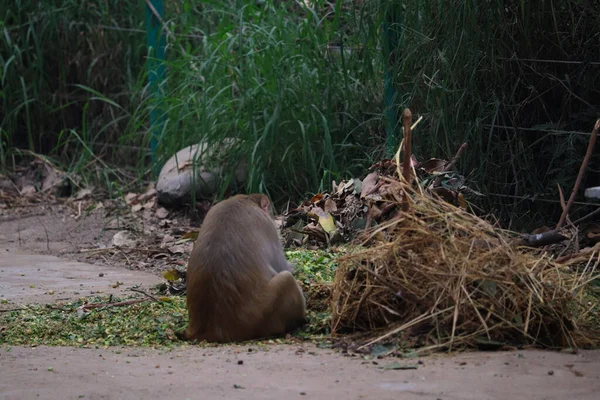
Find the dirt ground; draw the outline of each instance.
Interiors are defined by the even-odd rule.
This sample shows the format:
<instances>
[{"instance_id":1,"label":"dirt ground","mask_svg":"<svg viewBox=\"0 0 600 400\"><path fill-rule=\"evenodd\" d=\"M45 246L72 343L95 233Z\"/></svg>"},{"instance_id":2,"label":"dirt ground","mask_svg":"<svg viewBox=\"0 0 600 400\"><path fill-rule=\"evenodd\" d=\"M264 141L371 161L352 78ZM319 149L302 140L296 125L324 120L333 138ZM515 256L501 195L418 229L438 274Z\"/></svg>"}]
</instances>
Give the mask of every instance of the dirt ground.
<instances>
[{"instance_id":1,"label":"dirt ground","mask_svg":"<svg viewBox=\"0 0 600 400\"><path fill-rule=\"evenodd\" d=\"M583 351L578 354L532 351L440 355L407 360L383 359L374 362L307 344L299 345L273 345L261 350L238 346L203 348L184 345L170 350L125 348L91 349L60 347L0 347L0 399L152 399L156 398L189 399L279 399L283 398L414 399L596 399L600 390L600 351ZM160 280L159 268L139 269L134 256L116 259L108 256L97 257L92 264L74 263L72 259L89 260L87 250L108 247L114 232L100 212L75 220L58 206L34 210L17 218L4 216L0 221L0 296L10 301L4 308L31 302L49 302L98 292L121 291L138 284L149 285ZM417 369L384 369L395 361ZM124 282L117 289L109 286L116 281Z\"/></svg>"},{"instance_id":2,"label":"dirt ground","mask_svg":"<svg viewBox=\"0 0 600 400\"><path fill-rule=\"evenodd\" d=\"M423 358L414 370L385 370L381 368L392 361L382 360L377 365L309 345L296 346L272 346L265 352L230 346L211 349L192 347L177 348L171 351L129 349L125 348L95 349L51 348L16 348L0 350L0 399L166 399L292 399L296 398L331 399L478 399L597 399L600 388L600 352L586 352L576 355L536 351L462 354L454 356L438 356Z\"/></svg>"}]
</instances>

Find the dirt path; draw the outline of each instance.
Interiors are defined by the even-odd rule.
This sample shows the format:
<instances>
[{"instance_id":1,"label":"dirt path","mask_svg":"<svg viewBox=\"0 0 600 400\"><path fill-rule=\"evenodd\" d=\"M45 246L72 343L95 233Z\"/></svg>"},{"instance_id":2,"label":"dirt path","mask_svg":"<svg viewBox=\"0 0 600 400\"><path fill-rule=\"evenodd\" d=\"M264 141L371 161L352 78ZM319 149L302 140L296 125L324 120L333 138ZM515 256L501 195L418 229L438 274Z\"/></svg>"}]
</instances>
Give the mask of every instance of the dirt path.
<instances>
[{"instance_id":1,"label":"dirt path","mask_svg":"<svg viewBox=\"0 0 600 400\"><path fill-rule=\"evenodd\" d=\"M4 249L0 254L0 298L8 300L7 304L0 305L0 309L5 308L13 308L19 304L44 303L51 303L55 301L66 301L89 296L127 293L129 287L137 286L141 289L146 290L151 286L160 282L160 277L146 272L129 270L124 268L94 265L60 259L54 256L28 254L16 250Z\"/></svg>"},{"instance_id":2,"label":"dirt path","mask_svg":"<svg viewBox=\"0 0 600 400\"><path fill-rule=\"evenodd\" d=\"M229 347L206 349L194 347L179 348L172 351L126 349L20 348L0 350L0 399L184 399L292 399L296 398L331 399L478 399L597 399L600 391L600 352L586 352L576 355L536 351L463 354L451 357L443 356L424 358L416 370L384 370L379 367L389 364L392 360L382 360L379 365L305 345L300 347L275 346L265 351L248 352L247 348Z\"/></svg>"},{"instance_id":3,"label":"dirt path","mask_svg":"<svg viewBox=\"0 0 600 400\"><path fill-rule=\"evenodd\" d=\"M233 346L206 348L183 346L170 351L128 348L88 349L64 347L0 347L0 399L245 399L403 399L549 399L597 399L600 392L600 351L572 354L535 351L465 354L398 361L402 364L417 365L415 370L382 370L395 359L383 359L375 363L305 344L272 346L264 350ZM94 294L100 289L104 294L123 291L136 284L150 285L161 280L156 274L103 265L82 264L51 256L26 254L24 245L17 252L14 232L4 228L2 235L8 240L0 250L0 296L9 301L3 308L12 308L18 303L49 302ZM69 240L50 234L49 238L68 246ZM124 284L117 288L110 288L117 280ZM83 243L91 241L82 236L78 239Z\"/></svg>"}]
</instances>

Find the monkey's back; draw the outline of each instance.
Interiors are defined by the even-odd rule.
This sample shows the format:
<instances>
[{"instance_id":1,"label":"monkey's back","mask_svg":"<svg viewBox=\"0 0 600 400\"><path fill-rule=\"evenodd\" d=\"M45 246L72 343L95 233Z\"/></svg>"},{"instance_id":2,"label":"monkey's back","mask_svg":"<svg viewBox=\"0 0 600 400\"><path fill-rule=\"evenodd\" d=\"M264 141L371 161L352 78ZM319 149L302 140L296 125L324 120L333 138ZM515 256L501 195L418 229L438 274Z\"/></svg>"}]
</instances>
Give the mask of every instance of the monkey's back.
<instances>
[{"instance_id":1,"label":"monkey's back","mask_svg":"<svg viewBox=\"0 0 600 400\"><path fill-rule=\"evenodd\" d=\"M261 290L275 273L271 264L277 256L284 257L276 229L270 217L248 198L236 196L218 203L210 210L202 225L188 264L186 277L187 283L187 302L190 324L187 333L188 338L220 342L227 341L243 340L263 316L258 314L252 306L261 296Z\"/></svg>"}]
</instances>

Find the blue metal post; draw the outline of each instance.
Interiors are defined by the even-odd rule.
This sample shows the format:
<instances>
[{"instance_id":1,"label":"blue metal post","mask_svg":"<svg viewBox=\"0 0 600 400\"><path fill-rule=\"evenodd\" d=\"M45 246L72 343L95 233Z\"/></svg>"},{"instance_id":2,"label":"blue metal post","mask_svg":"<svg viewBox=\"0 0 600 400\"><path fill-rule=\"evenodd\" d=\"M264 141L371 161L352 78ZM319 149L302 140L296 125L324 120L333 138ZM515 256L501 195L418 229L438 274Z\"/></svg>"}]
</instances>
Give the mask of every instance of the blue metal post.
<instances>
[{"instance_id":1,"label":"blue metal post","mask_svg":"<svg viewBox=\"0 0 600 400\"><path fill-rule=\"evenodd\" d=\"M165 64L164 66L166 41L160 21L148 5L146 5L147 44L148 54L147 67L148 71L149 91L154 98L154 103L150 112L151 150L152 162L155 162L155 153L158 142L158 138L162 131L164 122L161 109L159 107L161 94L160 85L165 80ZM163 0L148 0L152 5L162 20L164 13Z\"/></svg>"}]
</instances>

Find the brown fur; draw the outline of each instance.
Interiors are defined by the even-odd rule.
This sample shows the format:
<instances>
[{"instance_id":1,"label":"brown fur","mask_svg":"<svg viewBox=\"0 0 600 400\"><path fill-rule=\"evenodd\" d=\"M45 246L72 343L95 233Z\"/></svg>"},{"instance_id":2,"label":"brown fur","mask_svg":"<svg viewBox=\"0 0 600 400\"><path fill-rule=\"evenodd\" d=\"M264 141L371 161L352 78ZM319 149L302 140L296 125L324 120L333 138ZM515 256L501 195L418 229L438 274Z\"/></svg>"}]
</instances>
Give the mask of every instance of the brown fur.
<instances>
[{"instance_id":1,"label":"brown fur","mask_svg":"<svg viewBox=\"0 0 600 400\"><path fill-rule=\"evenodd\" d=\"M238 195L223 201L211 208L202 225L188 263L186 278L187 282L187 305L189 316L189 326L183 337L189 340L194 339L225 343L282 335L305 323L305 300L301 289L292 275L293 265L287 261L269 210L269 199L262 194Z\"/></svg>"}]
</instances>

